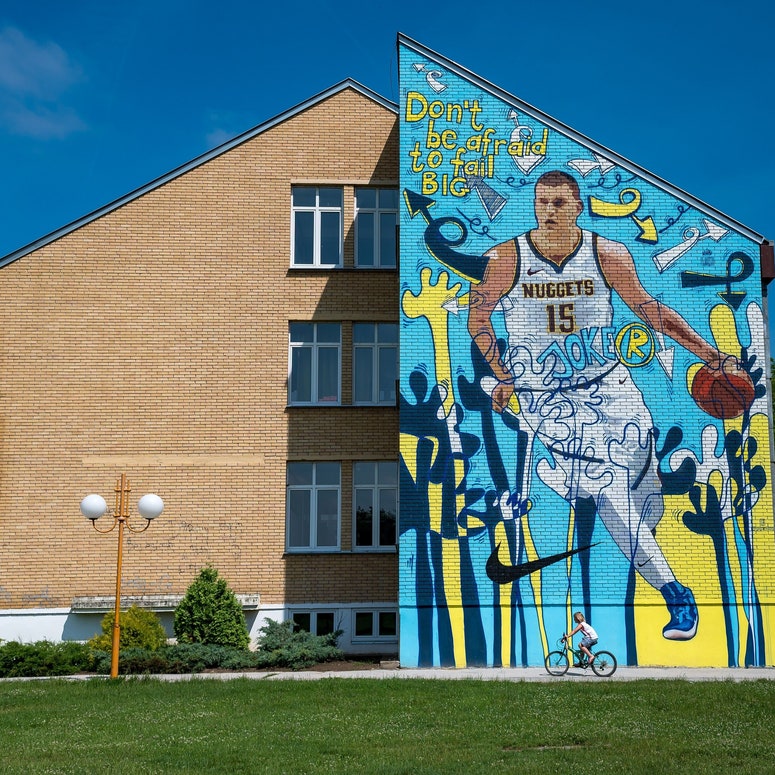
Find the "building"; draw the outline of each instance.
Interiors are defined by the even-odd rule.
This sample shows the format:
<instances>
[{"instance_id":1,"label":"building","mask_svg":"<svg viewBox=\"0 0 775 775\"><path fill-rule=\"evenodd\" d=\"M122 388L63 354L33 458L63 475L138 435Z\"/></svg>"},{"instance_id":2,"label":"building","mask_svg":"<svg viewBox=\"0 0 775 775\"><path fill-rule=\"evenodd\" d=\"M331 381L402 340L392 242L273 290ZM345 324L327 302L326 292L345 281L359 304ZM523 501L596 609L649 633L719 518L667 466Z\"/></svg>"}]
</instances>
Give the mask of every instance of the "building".
<instances>
[{"instance_id":1,"label":"building","mask_svg":"<svg viewBox=\"0 0 775 775\"><path fill-rule=\"evenodd\" d=\"M117 477L126 472L135 498L150 491L164 497L165 511L143 535L128 534L123 563L124 599L169 613L202 567L211 563L241 597L254 637L265 618L293 618L317 632L344 630L340 644L350 652L397 653L396 528L398 411L395 396L398 340L396 230L398 139L395 105L348 80L100 210L6 258L2 270L4 386L0 559L0 639L89 638L113 603L116 570L115 537L99 536L79 514L79 501L93 491L110 502ZM383 518L371 524L371 509L381 504Z\"/></svg>"},{"instance_id":2,"label":"building","mask_svg":"<svg viewBox=\"0 0 775 775\"><path fill-rule=\"evenodd\" d=\"M405 36L398 36L401 105L394 105L354 81L345 81L140 189L15 253L0 264L4 347L0 474L0 638L84 639L98 630L100 615L113 606L116 546L77 515L80 498L95 490L107 498L121 472L130 476L133 498L151 491L165 498L165 511L146 533L128 535L123 577L124 600L154 608L166 618L202 566L213 564L243 601L253 637L266 619L291 619L316 633L342 629L341 647L349 653L399 654L402 665L540 664L577 609L585 612L622 663L694 665L773 664L775 579L766 285L774 274L772 244L743 225Z\"/></svg>"}]
</instances>

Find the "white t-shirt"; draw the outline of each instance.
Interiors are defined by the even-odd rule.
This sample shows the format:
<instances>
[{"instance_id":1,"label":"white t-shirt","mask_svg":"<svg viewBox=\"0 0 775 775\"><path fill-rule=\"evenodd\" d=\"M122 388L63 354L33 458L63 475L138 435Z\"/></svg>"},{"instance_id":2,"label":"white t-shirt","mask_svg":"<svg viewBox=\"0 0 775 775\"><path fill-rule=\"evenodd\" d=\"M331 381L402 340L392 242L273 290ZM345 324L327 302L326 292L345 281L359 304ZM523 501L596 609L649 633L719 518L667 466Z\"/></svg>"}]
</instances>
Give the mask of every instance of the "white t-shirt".
<instances>
[{"instance_id":1,"label":"white t-shirt","mask_svg":"<svg viewBox=\"0 0 775 775\"><path fill-rule=\"evenodd\" d=\"M596 632L592 626L586 622L581 622L579 626L581 632L583 636L593 640L597 640L598 636Z\"/></svg>"}]
</instances>

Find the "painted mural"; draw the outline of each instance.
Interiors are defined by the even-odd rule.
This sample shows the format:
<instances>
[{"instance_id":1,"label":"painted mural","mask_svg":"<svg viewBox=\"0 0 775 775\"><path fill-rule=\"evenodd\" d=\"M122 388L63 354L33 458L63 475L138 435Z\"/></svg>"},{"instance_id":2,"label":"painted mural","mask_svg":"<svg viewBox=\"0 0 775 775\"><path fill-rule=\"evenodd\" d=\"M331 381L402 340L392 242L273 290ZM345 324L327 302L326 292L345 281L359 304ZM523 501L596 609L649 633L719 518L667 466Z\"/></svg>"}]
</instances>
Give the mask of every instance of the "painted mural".
<instances>
[{"instance_id":1,"label":"painted mural","mask_svg":"<svg viewBox=\"0 0 775 775\"><path fill-rule=\"evenodd\" d=\"M775 576L766 359L758 241L747 230L422 47L402 38L399 42L401 97L401 482L400 557L401 663L405 665L541 665L579 610L622 664L773 665L773 580Z\"/></svg>"}]
</instances>

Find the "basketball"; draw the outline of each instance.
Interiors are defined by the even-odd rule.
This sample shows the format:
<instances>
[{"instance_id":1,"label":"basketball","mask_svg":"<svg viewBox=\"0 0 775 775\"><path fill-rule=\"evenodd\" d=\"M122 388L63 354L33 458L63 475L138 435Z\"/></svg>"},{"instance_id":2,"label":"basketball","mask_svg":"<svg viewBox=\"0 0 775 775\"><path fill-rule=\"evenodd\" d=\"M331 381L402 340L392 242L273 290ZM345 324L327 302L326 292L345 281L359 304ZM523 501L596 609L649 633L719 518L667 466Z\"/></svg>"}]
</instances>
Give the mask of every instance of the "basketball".
<instances>
[{"instance_id":1,"label":"basketball","mask_svg":"<svg viewBox=\"0 0 775 775\"><path fill-rule=\"evenodd\" d=\"M723 362L720 367L715 368L705 364L698 370L691 384L691 395L699 407L708 414L718 419L725 420L736 419L752 406L755 393L751 378L747 373L736 366L734 359L730 358Z\"/></svg>"}]
</instances>

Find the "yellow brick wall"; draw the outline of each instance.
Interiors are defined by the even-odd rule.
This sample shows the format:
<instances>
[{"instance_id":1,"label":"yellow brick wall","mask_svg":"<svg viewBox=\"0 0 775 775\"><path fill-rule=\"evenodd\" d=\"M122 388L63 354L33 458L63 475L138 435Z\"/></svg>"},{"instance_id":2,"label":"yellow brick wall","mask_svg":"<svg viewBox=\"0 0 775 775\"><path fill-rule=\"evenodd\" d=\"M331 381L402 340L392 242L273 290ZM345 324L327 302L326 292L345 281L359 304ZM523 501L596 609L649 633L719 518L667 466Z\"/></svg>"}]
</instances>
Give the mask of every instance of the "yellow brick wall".
<instances>
[{"instance_id":1,"label":"yellow brick wall","mask_svg":"<svg viewBox=\"0 0 775 775\"><path fill-rule=\"evenodd\" d=\"M290 195L292 182L345 185L345 265L353 264L352 185L398 185L396 114L348 88L113 211L2 268L0 278L0 608L64 607L81 595L110 595L114 591L116 539L97 534L79 512L79 501L88 492L100 492L112 507L115 479L124 470L131 480L133 508L139 495L153 491L165 498L166 510L144 535L129 536L124 554L123 591L127 594L181 594L204 564L213 563L237 593L261 593L262 602L396 600L396 554L284 558L286 459L343 459L342 549L349 549L351 527L350 460L397 458L398 410L390 408L287 409L288 320L338 320L348 337L353 320L397 321L398 278L396 272L293 272L290 265ZM349 401L351 352L343 346L343 397Z\"/></svg>"}]
</instances>

